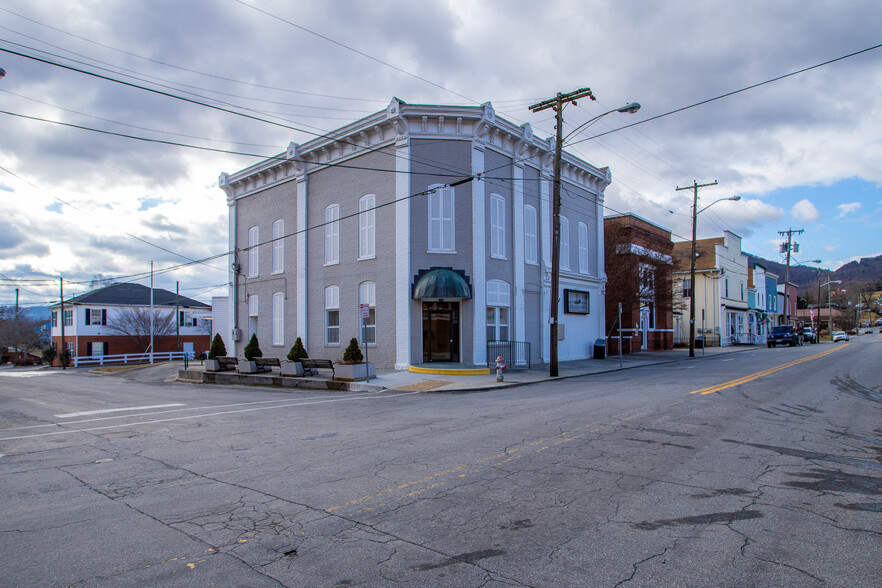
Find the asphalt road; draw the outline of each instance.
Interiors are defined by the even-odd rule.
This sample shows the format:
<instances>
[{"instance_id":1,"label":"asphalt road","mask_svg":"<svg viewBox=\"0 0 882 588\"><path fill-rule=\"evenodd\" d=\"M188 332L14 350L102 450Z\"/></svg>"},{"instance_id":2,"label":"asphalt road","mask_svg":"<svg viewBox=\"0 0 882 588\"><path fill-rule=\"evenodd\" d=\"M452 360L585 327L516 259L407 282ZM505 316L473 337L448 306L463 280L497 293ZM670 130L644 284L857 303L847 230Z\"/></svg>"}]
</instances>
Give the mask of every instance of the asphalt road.
<instances>
[{"instance_id":1,"label":"asphalt road","mask_svg":"<svg viewBox=\"0 0 882 588\"><path fill-rule=\"evenodd\" d=\"M753 586L879 586L882 573L882 337L873 335L844 343L751 351L489 392L457 394L383 392L368 394L203 386L155 381L136 374L100 376L78 373L0 371L0 486L4 506L0 525L0 586Z\"/></svg>"}]
</instances>

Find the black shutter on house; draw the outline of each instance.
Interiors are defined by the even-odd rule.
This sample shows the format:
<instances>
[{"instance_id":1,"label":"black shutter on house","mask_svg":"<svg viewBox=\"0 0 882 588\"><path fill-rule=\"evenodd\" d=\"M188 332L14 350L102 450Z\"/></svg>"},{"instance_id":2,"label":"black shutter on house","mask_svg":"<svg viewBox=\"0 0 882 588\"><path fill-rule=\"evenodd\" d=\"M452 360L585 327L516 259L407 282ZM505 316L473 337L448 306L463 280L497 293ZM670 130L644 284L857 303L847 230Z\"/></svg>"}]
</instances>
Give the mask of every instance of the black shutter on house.
<instances>
[{"instance_id":1,"label":"black shutter on house","mask_svg":"<svg viewBox=\"0 0 882 588\"><path fill-rule=\"evenodd\" d=\"M92 356L92 342L87 342L86 345L86 356Z\"/></svg>"},{"instance_id":2,"label":"black shutter on house","mask_svg":"<svg viewBox=\"0 0 882 588\"><path fill-rule=\"evenodd\" d=\"M103 351L105 356L108 355L109 355L109 342L105 341L104 343L103 341Z\"/></svg>"},{"instance_id":3,"label":"black shutter on house","mask_svg":"<svg viewBox=\"0 0 882 588\"><path fill-rule=\"evenodd\" d=\"M90 321L91 309L86 308L84 313L84 323L87 327L90 323Z\"/></svg>"},{"instance_id":4,"label":"black shutter on house","mask_svg":"<svg viewBox=\"0 0 882 588\"><path fill-rule=\"evenodd\" d=\"M107 310L102 308L101 313L102 313L101 320L101 325L106 326L107 324Z\"/></svg>"}]
</instances>

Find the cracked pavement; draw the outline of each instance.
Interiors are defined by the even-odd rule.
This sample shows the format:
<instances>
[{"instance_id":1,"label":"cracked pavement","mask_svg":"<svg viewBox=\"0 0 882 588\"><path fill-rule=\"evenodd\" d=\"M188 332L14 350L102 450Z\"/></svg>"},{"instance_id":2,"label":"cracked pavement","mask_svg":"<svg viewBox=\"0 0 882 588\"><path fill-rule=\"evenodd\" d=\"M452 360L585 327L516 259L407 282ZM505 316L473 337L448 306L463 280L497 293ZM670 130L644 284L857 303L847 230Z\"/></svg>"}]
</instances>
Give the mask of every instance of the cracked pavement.
<instances>
[{"instance_id":1,"label":"cracked pavement","mask_svg":"<svg viewBox=\"0 0 882 588\"><path fill-rule=\"evenodd\" d=\"M161 385L76 374L0 381L0 487L5 498L0 528L0 584L14 586L523 586L878 585L882 562L882 380L878 374L878 344L863 341L839 352L704 397L689 392L763 370L817 352L813 347L749 351L733 361L682 362L628 371L473 394L355 395L170 383ZM154 405L174 401L187 405L144 417L134 412L71 425L54 414L101 408ZM255 404L272 410L245 411Z\"/></svg>"}]
</instances>

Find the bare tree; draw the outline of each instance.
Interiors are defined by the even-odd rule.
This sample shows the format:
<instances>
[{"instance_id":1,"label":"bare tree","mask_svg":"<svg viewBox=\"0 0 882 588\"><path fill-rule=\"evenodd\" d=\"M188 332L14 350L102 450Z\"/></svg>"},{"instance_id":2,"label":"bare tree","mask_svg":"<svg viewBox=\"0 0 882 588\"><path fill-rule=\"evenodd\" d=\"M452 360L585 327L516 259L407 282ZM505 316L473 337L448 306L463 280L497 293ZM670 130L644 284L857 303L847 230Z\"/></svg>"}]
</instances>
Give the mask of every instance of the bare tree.
<instances>
[{"instance_id":1,"label":"bare tree","mask_svg":"<svg viewBox=\"0 0 882 588\"><path fill-rule=\"evenodd\" d=\"M10 308L0 309L0 349L4 350L10 346L27 354L34 350L42 347L43 343L42 327L44 326L44 321L15 316L15 311Z\"/></svg>"},{"instance_id":2,"label":"bare tree","mask_svg":"<svg viewBox=\"0 0 882 588\"><path fill-rule=\"evenodd\" d=\"M114 284L115 282L113 278L109 276L105 276L105 275L100 273L93 275L89 285L89 291L98 289Z\"/></svg>"},{"instance_id":3,"label":"bare tree","mask_svg":"<svg viewBox=\"0 0 882 588\"><path fill-rule=\"evenodd\" d=\"M117 334L129 336L138 347L146 352L149 347L151 339L151 314L149 308L131 307L126 307L113 315L112 320L108 320L108 328ZM176 332L176 323L174 313L166 310L153 310L153 336L154 342L160 337L173 336Z\"/></svg>"}]
</instances>

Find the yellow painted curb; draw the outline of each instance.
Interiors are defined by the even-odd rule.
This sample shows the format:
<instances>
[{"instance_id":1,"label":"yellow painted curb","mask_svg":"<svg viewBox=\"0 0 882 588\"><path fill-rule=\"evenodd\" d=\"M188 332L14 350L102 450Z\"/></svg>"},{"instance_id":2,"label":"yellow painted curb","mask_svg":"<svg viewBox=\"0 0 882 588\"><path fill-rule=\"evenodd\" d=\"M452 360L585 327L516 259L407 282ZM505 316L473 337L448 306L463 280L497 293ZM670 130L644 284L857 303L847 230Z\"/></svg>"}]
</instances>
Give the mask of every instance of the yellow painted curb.
<instances>
[{"instance_id":1,"label":"yellow painted curb","mask_svg":"<svg viewBox=\"0 0 882 588\"><path fill-rule=\"evenodd\" d=\"M414 366L409 366L408 371L415 373L449 375L487 375L491 373L489 368L453 368L449 369L441 368L430 368Z\"/></svg>"}]
</instances>

